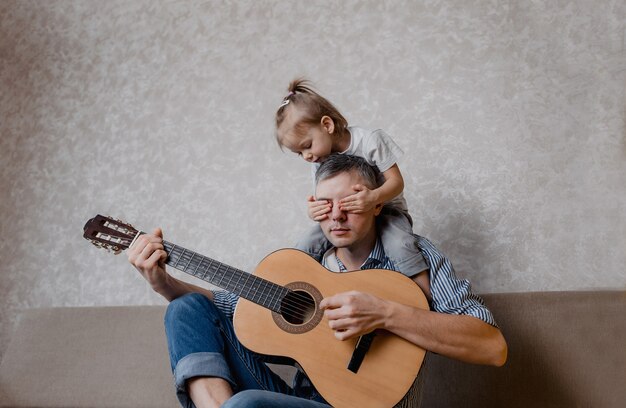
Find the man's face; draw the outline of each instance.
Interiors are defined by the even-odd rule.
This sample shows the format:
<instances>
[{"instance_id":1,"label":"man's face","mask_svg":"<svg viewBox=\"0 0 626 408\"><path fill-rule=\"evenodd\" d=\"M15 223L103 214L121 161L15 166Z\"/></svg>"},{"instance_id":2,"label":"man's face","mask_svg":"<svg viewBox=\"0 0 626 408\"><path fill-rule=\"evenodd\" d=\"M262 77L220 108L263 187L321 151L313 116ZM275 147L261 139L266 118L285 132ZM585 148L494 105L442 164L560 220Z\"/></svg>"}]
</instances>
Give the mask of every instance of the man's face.
<instances>
[{"instance_id":1,"label":"man's face","mask_svg":"<svg viewBox=\"0 0 626 408\"><path fill-rule=\"evenodd\" d=\"M333 245L338 248L342 248L357 249L362 244L371 242L371 239L376 236L375 222L375 218L381 210L381 205L367 212L357 214L343 211L339 209L339 201L344 198L355 193L352 187L356 184L365 184L364 179L355 172L351 171L346 173L341 173L333 177L318 182L316 189L316 200L327 200L331 205L331 212L328 213L328 217L320 222L320 225L324 234Z\"/></svg>"}]
</instances>

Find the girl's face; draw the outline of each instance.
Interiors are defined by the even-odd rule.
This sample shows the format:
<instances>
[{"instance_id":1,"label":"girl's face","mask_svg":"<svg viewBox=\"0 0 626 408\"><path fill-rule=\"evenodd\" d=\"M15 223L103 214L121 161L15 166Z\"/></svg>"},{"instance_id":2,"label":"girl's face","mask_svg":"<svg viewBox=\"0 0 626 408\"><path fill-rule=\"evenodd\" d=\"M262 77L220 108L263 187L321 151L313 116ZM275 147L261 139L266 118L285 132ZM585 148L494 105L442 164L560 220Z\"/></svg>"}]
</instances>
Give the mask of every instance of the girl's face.
<instances>
[{"instance_id":1,"label":"girl's face","mask_svg":"<svg viewBox=\"0 0 626 408\"><path fill-rule=\"evenodd\" d=\"M293 152L301 156L305 160L309 162L318 162L332 153L334 140L332 134L334 127L331 119L327 117L322 118L319 124L315 125L308 125L298 124L299 115L292 110L285 118L277 131L281 144Z\"/></svg>"}]
</instances>

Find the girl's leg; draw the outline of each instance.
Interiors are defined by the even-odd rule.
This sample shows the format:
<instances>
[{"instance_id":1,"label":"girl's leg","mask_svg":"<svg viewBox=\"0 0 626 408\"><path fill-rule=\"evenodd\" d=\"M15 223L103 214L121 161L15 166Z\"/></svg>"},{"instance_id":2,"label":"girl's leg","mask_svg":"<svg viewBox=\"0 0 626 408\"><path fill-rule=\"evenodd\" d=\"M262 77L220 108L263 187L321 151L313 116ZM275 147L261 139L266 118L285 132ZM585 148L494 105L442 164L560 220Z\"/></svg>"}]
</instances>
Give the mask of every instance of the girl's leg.
<instances>
[{"instance_id":1,"label":"girl's leg","mask_svg":"<svg viewBox=\"0 0 626 408\"><path fill-rule=\"evenodd\" d=\"M330 243L326 238L318 224L317 224L308 230L300 238L296 244L295 248L305 252L315 258L319 260L330 247Z\"/></svg>"},{"instance_id":2,"label":"girl's leg","mask_svg":"<svg viewBox=\"0 0 626 408\"><path fill-rule=\"evenodd\" d=\"M416 238L412 231L412 223L409 215L394 209L385 207L378 218L378 225L380 237L386 254L394 264L395 268L406 276L413 277L429 268L421 252L418 247Z\"/></svg>"}]
</instances>

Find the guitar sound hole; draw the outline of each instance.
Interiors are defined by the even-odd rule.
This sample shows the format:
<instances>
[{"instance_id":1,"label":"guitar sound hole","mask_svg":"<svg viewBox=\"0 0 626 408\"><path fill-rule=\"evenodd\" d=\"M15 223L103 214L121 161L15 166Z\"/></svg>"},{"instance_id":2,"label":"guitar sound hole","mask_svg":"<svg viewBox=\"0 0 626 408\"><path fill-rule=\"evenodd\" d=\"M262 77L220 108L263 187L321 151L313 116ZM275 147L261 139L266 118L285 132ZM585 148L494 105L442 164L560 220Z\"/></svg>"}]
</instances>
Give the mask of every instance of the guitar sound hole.
<instances>
[{"instance_id":1,"label":"guitar sound hole","mask_svg":"<svg viewBox=\"0 0 626 408\"><path fill-rule=\"evenodd\" d=\"M289 323L295 325L301 325L307 323L315 316L316 308L315 299L307 292L299 290L295 290L288 293L283 299L281 303L281 316Z\"/></svg>"}]
</instances>

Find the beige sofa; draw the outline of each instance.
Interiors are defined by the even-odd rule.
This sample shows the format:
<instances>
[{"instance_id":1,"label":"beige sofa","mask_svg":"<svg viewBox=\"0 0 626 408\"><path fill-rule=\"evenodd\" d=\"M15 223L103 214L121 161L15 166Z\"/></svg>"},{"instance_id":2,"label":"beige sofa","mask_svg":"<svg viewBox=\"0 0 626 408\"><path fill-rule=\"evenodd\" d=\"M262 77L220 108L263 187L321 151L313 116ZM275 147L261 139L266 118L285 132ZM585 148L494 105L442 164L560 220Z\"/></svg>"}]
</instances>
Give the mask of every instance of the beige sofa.
<instances>
[{"instance_id":1,"label":"beige sofa","mask_svg":"<svg viewBox=\"0 0 626 408\"><path fill-rule=\"evenodd\" d=\"M502 369L465 364L429 353L425 362L426 384L425 407L565 407L620 408L626 406L626 291L595 291L591 292L557 292L494 294L483 295L486 303L494 313L509 344L509 360ZM162 323L164 306L135 306L34 309L24 311L0 366L0 407L176 407ZM289 375L289 370L280 373Z\"/></svg>"}]
</instances>

